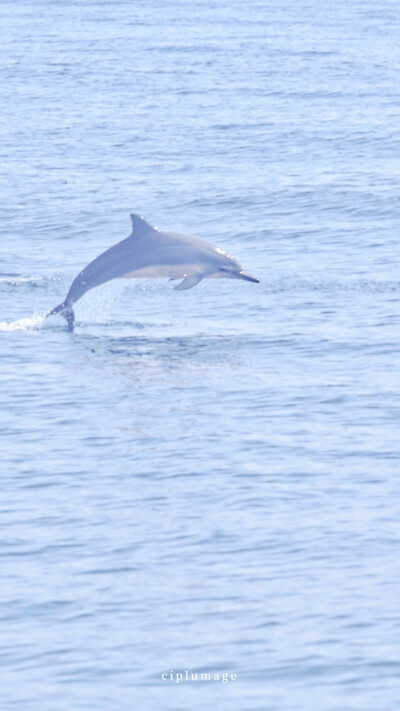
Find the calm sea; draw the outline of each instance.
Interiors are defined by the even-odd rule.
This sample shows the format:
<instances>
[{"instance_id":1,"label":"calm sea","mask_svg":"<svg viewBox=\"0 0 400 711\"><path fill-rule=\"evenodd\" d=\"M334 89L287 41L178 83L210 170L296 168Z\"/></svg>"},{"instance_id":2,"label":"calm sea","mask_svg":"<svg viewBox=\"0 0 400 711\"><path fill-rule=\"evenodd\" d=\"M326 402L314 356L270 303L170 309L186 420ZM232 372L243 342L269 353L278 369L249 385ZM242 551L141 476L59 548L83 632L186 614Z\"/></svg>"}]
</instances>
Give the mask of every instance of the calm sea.
<instances>
[{"instance_id":1,"label":"calm sea","mask_svg":"<svg viewBox=\"0 0 400 711\"><path fill-rule=\"evenodd\" d=\"M144 0L1 0L0 133L0 428L1 432L0 555L0 709L6 711L392 711L400 708L400 445L400 244L399 233L400 191L400 7L397 0L294 0L278 1ZM76 305L77 328L70 334L60 318L43 322L43 315L63 299L74 276L93 258L131 232L129 212L138 213L162 229L192 234L230 251L261 284L208 279L189 291L177 292L167 280L112 282L91 292Z\"/></svg>"}]
</instances>

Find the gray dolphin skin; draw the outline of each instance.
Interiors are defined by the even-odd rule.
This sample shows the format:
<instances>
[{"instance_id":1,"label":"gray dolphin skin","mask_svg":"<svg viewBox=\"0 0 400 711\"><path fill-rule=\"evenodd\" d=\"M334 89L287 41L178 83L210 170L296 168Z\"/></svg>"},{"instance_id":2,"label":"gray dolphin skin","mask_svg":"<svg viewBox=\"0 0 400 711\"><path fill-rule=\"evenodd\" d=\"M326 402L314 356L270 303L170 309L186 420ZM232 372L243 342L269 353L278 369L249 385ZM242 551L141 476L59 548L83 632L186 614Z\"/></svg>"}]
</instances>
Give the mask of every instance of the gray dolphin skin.
<instances>
[{"instance_id":1,"label":"gray dolphin skin","mask_svg":"<svg viewBox=\"0 0 400 711\"><path fill-rule=\"evenodd\" d=\"M131 235L102 253L83 269L74 280L64 301L48 313L46 317L59 313L65 317L70 328L74 326L75 319L72 306L87 292L93 288L116 278L165 277L171 279L184 279L174 289L182 290L191 288L204 278L234 278L259 283L259 279L245 273L237 260L223 250L195 237L169 232L164 232L153 227L136 214L131 214L133 228Z\"/></svg>"}]
</instances>

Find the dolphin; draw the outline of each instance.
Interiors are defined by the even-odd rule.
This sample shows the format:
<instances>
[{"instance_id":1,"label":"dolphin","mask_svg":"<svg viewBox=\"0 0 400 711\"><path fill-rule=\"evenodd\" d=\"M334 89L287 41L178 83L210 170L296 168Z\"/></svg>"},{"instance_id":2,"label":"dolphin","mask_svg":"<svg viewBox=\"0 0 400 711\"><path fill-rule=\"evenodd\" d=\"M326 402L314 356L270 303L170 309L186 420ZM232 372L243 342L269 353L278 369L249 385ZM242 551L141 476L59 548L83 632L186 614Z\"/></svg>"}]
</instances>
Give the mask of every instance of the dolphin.
<instances>
[{"instance_id":1,"label":"dolphin","mask_svg":"<svg viewBox=\"0 0 400 711\"><path fill-rule=\"evenodd\" d=\"M131 213L132 227L132 234L101 254L86 266L75 278L64 301L49 312L46 317L60 313L65 317L70 328L73 328L75 320L72 306L87 292L93 288L116 278L166 277L172 280L183 279L174 289L181 290L192 288L204 278L234 278L259 283L259 279L245 273L237 260L222 249L200 239L172 232L165 232L153 227L141 217Z\"/></svg>"}]
</instances>

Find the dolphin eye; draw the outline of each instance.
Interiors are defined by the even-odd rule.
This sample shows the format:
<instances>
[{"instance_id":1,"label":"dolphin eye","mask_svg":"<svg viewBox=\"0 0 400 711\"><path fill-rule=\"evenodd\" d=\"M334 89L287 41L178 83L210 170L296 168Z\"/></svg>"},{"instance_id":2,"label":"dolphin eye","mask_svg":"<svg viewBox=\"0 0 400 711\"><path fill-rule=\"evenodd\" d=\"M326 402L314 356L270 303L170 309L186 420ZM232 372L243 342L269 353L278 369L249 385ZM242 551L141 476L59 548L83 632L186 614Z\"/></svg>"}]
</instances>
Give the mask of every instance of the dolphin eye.
<instances>
[{"instance_id":1,"label":"dolphin eye","mask_svg":"<svg viewBox=\"0 0 400 711\"><path fill-rule=\"evenodd\" d=\"M228 268L224 267L220 267L220 271L224 272L228 272L229 270Z\"/></svg>"}]
</instances>

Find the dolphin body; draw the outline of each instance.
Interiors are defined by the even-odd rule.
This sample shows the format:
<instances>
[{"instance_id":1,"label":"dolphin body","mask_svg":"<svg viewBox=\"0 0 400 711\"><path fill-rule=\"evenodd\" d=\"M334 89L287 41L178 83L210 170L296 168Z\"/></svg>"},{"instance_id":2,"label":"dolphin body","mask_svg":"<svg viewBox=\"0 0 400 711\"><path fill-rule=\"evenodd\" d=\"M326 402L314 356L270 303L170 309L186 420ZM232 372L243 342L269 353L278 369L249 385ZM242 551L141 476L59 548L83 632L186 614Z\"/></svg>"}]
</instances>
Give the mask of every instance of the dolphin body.
<instances>
[{"instance_id":1,"label":"dolphin body","mask_svg":"<svg viewBox=\"0 0 400 711\"><path fill-rule=\"evenodd\" d=\"M165 277L172 279L184 279L174 289L182 290L191 288L204 278L229 278L242 279L258 283L259 279L246 274L237 260L223 250L197 238L176 233L161 231L153 227L136 214L131 214L133 228L131 235L102 253L85 267L74 280L64 301L49 312L46 317L59 313L65 317L70 328L74 326L75 319L72 306L88 291L93 288L116 278Z\"/></svg>"}]
</instances>

